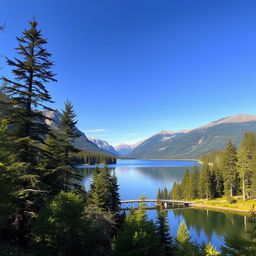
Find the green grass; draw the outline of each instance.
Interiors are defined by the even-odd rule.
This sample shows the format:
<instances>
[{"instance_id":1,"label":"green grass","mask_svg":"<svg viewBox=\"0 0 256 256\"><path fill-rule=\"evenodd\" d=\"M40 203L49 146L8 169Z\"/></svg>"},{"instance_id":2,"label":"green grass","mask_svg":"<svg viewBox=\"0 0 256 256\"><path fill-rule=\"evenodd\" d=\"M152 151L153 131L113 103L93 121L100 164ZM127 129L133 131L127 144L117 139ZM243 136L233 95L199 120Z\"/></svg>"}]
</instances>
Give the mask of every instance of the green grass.
<instances>
[{"instance_id":1,"label":"green grass","mask_svg":"<svg viewBox=\"0 0 256 256\"><path fill-rule=\"evenodd\" d=\"M242 197L234 197L233 202L230 202L227 198L223 197L225 198L210 199L208 200L204 199L200 199L194 200L194 203L203 205L208 206L218 207L231 208L241 210L251 210L254 205L256 209L256 199L250 199L246 201L244 201L240 198Z\"/></svg>"}]
</instances>

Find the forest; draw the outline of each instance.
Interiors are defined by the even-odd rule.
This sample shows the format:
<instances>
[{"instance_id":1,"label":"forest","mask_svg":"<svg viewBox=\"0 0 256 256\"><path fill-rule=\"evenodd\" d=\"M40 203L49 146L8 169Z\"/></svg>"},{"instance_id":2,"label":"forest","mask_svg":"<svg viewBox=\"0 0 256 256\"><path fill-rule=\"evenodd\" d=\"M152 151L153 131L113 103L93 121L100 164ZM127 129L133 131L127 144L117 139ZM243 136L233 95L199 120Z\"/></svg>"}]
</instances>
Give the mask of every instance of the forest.
<instances>
[{"instance_id":1,"label":"forest","mask_svg":"<svg viewBox=\"0 0 256 256\"><path fill-rule=\"evenodd\" d=\"M90 165L101 164L116 164L116 157L112 155L97 153L83 151L81 150L80 152L76 153L73 154L73 160L77 165L86 164Z\"/></svg>"},{"instance_id":2,"label":"forest","mask_svg":"<svg viewBox=\"0 0 256 256\"><path fill-rule=\"evenodd\" d=\"M231 203L236 196L241 196L245 201L256 196L256 134L251 132L246 132L241 142L240 146L237 150L235 146L230 140L227 144L224 151L211 152L205 155L201 156L200 160L202 164L200 168L195 165L191 171L186 170L181 184L175 183L169 193L166 188L162 191L157 192L159 197L166 196L173 199L186 199L193 200L198 198L203 199L210 199L224 197L228 198Z\"/></svg>"},{"instance_id":3,"label":"forest","mask_svg":"<svg viewBox=\"0 0 256 256\"><path fill-rule=\"evenodd\" d=\"M73 141L78 136L76 126L76 115L71 102L66 101L60 122L56 130L51 129L45 122L44 110L50 109L50 105L53 101L47 87L57 82L56 75L52 71L51 55L46 48L47 42L34 19L17 40L16 57L12 59L6 58L7 65L12 69L12 78L5 77L1 78L3 84L0 113L0 249L0 255L8 256L39 255L60 256L69 255L89 255L93 256L110 255L133 255L137 256L174 255L255 255L255 245L251 240L240 238L236 240L229 237L225 238L226 243L219 253L212 244L198 244L192 241L186 224L182 222L175 237L170 237L167 219L167 212L159 207L156 221L149 220L146 213L145 204L140 204L139 209L127 213L121 212L118 182L116 177L107 167L95 169L89 190L85 191L74 154L83 157L88 157L85 153L74 147ZM209 182L217 172L221 174L219 166L213 163L212 167L206 163L201 170L204 175L199 174L196 166L190 175L187 171L183 183L183 188L187 187L186 183L192 174L201 177L198 181L211 177L198 192L182 191L180 195L185 198L199 195L203 197L210 197L230 192L233 196L242 192L246 198L254 194L254 185L248 176L251 171L246 161L253 136L247 133L241 147L242 153L237 153L232 144L228 143L225 156L222 164L226 163L226 168L220 176L222 185L219 189L213 192ZM234 177L229 184L226 179L227 175ZM256 237L254 228L251 232L251 237ZM250 152L251 161L254 162L253 152ZM220 182L215 177L214 182Z\"/></svg>"}]
</instances>

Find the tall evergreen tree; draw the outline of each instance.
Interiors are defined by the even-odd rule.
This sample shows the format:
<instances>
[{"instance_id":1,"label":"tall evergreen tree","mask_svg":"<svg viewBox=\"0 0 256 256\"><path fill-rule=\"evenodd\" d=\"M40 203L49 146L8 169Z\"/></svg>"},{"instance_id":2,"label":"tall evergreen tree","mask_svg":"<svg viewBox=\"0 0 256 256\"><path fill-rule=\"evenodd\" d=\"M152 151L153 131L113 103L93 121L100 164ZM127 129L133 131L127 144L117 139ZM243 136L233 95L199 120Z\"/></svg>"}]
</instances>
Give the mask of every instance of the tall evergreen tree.
<instances>
[{"instance_id":1,"label":"tall evergreen tree","mask_svg":"<svg viewBox=\"0 0 256 256\"><path fill-rule=\"evenodd\" d=\"M208 164L203 164L200 172L199 179L199 184L198 188L199 192L199 196L200 198L204 198L208 199L212 197L213 197L213 193L211 183L211 179L210 168Z\"/></svg>"},{"instance_id":2,"label":"tall evergreen tree","mask_svg":"<svg viewBox=\"0 0 256 256\"><path fill-rule=\"evenodd\" d=\"M98 207L103 211L108 212L108 211L112 213L117 224L113 226L114 232L116 228L120 223L121 219L120 206L120 199L118 189L117 179L115 175L111 175L111 173L108 167L104 167L102 171L97 167L93 175L93 179L88 194L88 201L90 205L93 205Z\"/></svg>"},{"instance_id":3,"label":"tall evergreen tree","mask_svg":"<svg viewBox=\"0 0 256 256\"><path fill-rule=\"evenodd\" d=\"M157 197L157 199L162 199L162 192L160 188L158 188Z\"/></svg>"},{"instance_id":4,"label":"tall evergreen tree","mask_svg":"<svg viewBox=\"0 0 256 256\"><path fill-rule=\"evenodd\" d=\"M39 143L43 142L44 135L47 134L48 128L44 121L46 117L40 109L49 109L45 104L53 101L45 85L49 82L56 81L54 78L55 74L50 71L53 64L49 59L51 55L44 47L48 42L42 37L41 32L37 27L37 23L34 19L30 24L30 29L24 31L22 37L17 37L18 45L16 49L20 59L16 58L13 60L7 58L7 64L14 69L11 70L16 80L9 79L6 77L2 77L2 79L5 83L5 92L8 98L7 103L12 106L9 120L13 127L14 142L15 144L16 161L29 163L31 165L35 165L38 161L36 153L42 150Z\"/></svg>"},{"instance_id":5,"label":"tall evergreen tree","mask_svg":"<svg viewBox=\"0 0 256 256\"><path fill-rule=\"evenodd\" d=\"M56 81L54 77L56 75L50 70L53 64L49 59L51 55L45 48L47 41L42 37L41 32L37 27L37 23L34 19L30 24L30 28L24 31L22 37L17 37L18 47L16 48L18 56L12 60L7 57L7 63L12 69L14 80L5 77L1 77L5 84L5 91L7 98L3 103L8 106L9 113L8 117L8 121L12 129L13 159L15 163L12 167L15 172L15 182L18 187L16 205L16 213L11 226L15 239L19 245L26 245L30 231L31 223L41 204L41 196L46 193L42 188L42 181L41 179L43 170L37 166L41 157L45 155L41 145L44 141L44 137L48 132L48 127L44 122L46 118L41 110L49 108L45 105L52 102L51 97L46 87L46 83Z\"/></svg>"},{"instance_id":6,"label":"tall evergreen tree","mask_svg":"<svg viewBox=\"0 0 256 256\"><path fill-rule=\"evenodd\" d=\"M169 194L167 189L165 186L162 192L162 195L163 199L168 199L169 198Z\"/></svg>"},{"instance_id":7,"label":"tall evergreen tree","mask_svg":"<svg viewBox=\"0 0 256 256\"><path fill-rule=\"evenodd\" d=\"M243 139L242 139L240 147L238 151L238 162L237 164L240 177L241 180L243 200L246 200L249 195L250 197L251 189L251 181L253 170L252 172L253 164L253 156L256 146L256 135L253 133L247 132L246 134L245 132Z\"/></svg>"},{"instance_id":8,"label":"tall evergreen tree","mask_svg":"<svg viewBox=\"0 0 256 256\"><path fill-rule=\"evenodd\" d=\"M160 241L161 243L164 247L164 255L167 256L174 255L172 243L172 238L170 237L169 230L169 226L167 218L167 211L162 208L159 208L157 212L157 231L160 238Z\"/></svg>"},{"instance_id":9,"label":"tall evergreen tree","mask_svg":"<svg viewBox=\"0 0 256 256\"><path fill-rule=\"evenodd\" d=\"M189 188L190 190L190 177L188 169L187 170L186 168L185 173L183 177L182 183L181 183L183 194L183 198L188 199L189 199L190 193Z\"/></svg>"},{"instance_id":10,"label":"tall evergreen tree","mask_svg":"<svg viewBox=\"0 0 256 256\"><path fill-rule=\"evenodd\" d=\"M231 142L233 141L229 141L223 153L222 162L222 167L224 178L224 187L225 195L229 195L232 197L233 197L237 178L237 153L235 145Z\"/></svg>"},{"instance_id":11,"label":"tall evergreen tree","mask_svg":"<svg viewBox=\"0 0 256 256\"><path fill-rule=\"evenodd\" d=\"M75 120L76 116L73 109L71 102L67 101L65 104L65 108L62 112L61 119L59 124L57 128L58 130L57 139L57 143L60 147L60 151L61 153L59 161L60 161L60 166L63 170L63 186L62 190L67 192L71 190L76 189L81 192L83 190L80 184L82 177L78 170L76 168L76 164L73 158L73 154L79 152L80 150L74 146L74 139L80 137L80 136L76 127L77 121Z\"/></svg>"},{"instance_id":12,"label":"tall evergreen tree","mask_svg":"<svg viewBox=\"0 0 256 256\"><path fill-rule=\"evenodd\" d=\"M199 179L198 181L199 177L199 169L197 165L195 165L192 170L189 176L189 182L188 195L188 199L192 200L198 197L198 185Z\"/></svg>"},{"instance_id":13,"label":"tall evergreen tree","mask_svg":"<svg viewBox=\"0 0 256 256\"><path fill-rule=\"evenodd\" d=\"M214 189L215 195L213 196L218 197L224 196L223 195L224 191L224 187L223 176L220 170L217 165L218 164L213 164L212 171L212 172L214 175L214 179L215 181L213 185L215 186Z\"/></svg>"},{"instance_id":14,"label":"tall evergreen tree","mask_svg":"<svg viewBox=\"0 0 256 256\"><path fill-rule=\"evenodd\" d=\"M193 255L193 244L192 244L188 229L184 221L179 225L179 227L177 233L176 239L178 247L178 251L177 255L180 256L186 256Z\"/></svg>"}]
</instances>

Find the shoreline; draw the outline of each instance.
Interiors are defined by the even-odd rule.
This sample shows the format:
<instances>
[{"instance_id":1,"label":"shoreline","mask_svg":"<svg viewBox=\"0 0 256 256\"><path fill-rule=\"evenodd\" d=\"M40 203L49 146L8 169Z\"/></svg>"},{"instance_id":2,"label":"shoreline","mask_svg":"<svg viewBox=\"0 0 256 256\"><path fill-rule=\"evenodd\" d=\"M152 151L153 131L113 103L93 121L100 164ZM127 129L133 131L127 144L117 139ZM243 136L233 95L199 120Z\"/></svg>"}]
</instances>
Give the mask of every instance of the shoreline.
<instances>
[{"instance_id":1,"label":"shoreline","mask_svg":"<svg viewBox=\"0 0 256 256\"><path fill-rule=\"evenodd\" d=\"M219 206L215 206L200 204L194 204L194 203L190 206L193 208L205 209L209 209L221 211L229 211L239 213L250 213L250 210L234 208L224 207Z\"/></svg>"}]
</instances>

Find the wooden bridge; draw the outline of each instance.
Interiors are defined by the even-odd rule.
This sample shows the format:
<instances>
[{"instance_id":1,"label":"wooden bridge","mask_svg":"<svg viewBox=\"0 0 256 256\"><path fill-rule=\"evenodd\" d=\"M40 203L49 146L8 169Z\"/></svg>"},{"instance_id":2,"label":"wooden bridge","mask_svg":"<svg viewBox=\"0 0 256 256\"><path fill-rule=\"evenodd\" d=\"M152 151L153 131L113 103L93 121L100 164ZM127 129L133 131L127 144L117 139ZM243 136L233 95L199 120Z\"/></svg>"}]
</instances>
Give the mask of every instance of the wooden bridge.
<instances>
[{"instance_id":1,"label":"wooden bridge","mask_svg":"<svg viewBox=\"0 0 256 256\"><path fill-rule=\"evenodd\" d=\"M121 200L120 202L122 206L126 206L124 207L120 207L123 209L130 209L134 208L134 209L138 208L141 203L143 203L145 204L145 208L150 209L154 209L159 206L161 206L167 209L170 208L181 208L190 207L193 203L194 202L177 200L161 199L136 199L134 200Z\"/></svg>"}]
</instances>

